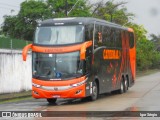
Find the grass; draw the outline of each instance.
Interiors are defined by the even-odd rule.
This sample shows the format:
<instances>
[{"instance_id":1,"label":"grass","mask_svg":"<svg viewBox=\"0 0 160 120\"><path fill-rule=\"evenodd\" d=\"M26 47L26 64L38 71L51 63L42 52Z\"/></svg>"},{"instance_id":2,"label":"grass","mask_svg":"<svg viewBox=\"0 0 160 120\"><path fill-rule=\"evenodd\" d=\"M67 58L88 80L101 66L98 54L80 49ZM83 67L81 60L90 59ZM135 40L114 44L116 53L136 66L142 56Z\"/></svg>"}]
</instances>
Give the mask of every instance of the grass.
<instances>
[{"instance_id":1,"label":"grass","mask_svg":"<svg viewBox=\"0 0 160 120\"><path fill-rule=\"evenodd\" d=\"M22 91L24 92L14 93L0 94L0 104L8 102L11 102L15 101L22 100L26 99L31 98L31 91Z\"/></svg>"},{"instance_id":2,"label":"grass","mask_svg":"<svg viewBox=\"0 0 160 120\"><path fill-rule=\"evenodd\" d=\"M4 101L0 101L0 104L11 103L21 101L34 99L30 96L27 97L20 98L16 98L10 99Z\"/></svg>"},{"instance_id":3,"label":"grass","mask_svg":"<svg viewBox=\"0 0 160 120\"><path fill-rule=\"evenodd\" d=\"M152 74L158 72L160 72L160 69L148 69L150 70L141 71L137 71L136 73L136 77L140 77Z\"/></svg>"}]
</instances>

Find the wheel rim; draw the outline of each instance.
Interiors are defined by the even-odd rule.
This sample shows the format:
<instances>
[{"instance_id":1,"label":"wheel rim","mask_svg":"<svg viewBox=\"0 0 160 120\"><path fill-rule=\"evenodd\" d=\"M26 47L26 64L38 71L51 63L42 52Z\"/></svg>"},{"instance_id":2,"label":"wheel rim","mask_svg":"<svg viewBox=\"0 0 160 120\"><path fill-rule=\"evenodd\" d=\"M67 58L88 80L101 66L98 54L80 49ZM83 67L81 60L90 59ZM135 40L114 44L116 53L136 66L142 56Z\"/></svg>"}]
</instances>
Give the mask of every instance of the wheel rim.
<instances>
[{"instance_id":1,"label":"wheel rim","mask_svg":"<svg viewBox=\"0 0 160 120\"><path fill-rule=\"evenodd\" d=\"M96 96L97 94L97 87L95 86L93 86L93 96Z\"/></svg>"},{"instance_id":2,"label":"wheel rim","mask_svg":"<svg viewBox=\"0 0 160 120\"><path fill-rule=\"evenodd\" d=\"M127 91L127 89L128 85L127 80L125 80L125 91Z\"/></svg>"},{"instance_id":3,"label":"wheel rim","mask_svg":"<svg viewBox=\"0 0 160 120\"><path fill-rule=\"evenodd\" d=\"M121 83L121 92L123 92L124 88L123 81Z\"/></svg>"}]
</instances>

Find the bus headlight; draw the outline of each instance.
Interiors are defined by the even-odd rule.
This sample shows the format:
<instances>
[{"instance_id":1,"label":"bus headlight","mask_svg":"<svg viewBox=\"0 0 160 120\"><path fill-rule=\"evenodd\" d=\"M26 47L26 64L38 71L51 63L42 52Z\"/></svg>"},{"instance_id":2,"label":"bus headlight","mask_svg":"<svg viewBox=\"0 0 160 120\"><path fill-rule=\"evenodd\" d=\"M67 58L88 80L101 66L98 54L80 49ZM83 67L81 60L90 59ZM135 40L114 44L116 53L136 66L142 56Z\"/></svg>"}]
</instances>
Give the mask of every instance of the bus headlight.
<instances>
[{"instance_id":1,"label":"bus headlight","mask_svg":"<svg viewBox=\"0 0 160 120\"><path fill-rule=\"evenodd\" d=\"M78 83L72 84L69 86L75 87L79 86L85 83L88 79L89 78L85 79L84 81Z\"/></svg>"},{"instance_id":2,"label":"bus headlight","mask_svg":"<svg viewBox=\"0 0 160 120\"><path fill-rule=\"evenodd\" d=\"M34 83L32 83L32 86L39 88L42 86Z\"/></svg>"}]
</instances>

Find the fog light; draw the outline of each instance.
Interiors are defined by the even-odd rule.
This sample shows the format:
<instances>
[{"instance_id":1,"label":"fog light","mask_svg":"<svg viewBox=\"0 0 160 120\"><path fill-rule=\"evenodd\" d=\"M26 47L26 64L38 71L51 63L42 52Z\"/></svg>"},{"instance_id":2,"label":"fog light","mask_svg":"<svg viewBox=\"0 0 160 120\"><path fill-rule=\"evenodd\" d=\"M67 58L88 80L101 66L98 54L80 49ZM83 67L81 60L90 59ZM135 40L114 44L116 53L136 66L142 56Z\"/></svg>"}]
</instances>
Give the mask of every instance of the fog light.
<instances>
[{"instance_id":1,"label":"fog light","mask_svg":"<svg viewBox=\"0 0 160 120\"><path fill-rule=\"evenodd\" d=\"M77 90L75 94L77 94L81 93L82 90L78 90L78 92Z\"/></svg>"},{"instance_id":2,"label":"fog light","mask_svg":"<svg viewBox=\"0 0 160 120\"><path fill-rule=\"evenodd\" d=\"M38 92L34 91L33 92L34 94L39 95Z\"/></svg>"}]
</instances>

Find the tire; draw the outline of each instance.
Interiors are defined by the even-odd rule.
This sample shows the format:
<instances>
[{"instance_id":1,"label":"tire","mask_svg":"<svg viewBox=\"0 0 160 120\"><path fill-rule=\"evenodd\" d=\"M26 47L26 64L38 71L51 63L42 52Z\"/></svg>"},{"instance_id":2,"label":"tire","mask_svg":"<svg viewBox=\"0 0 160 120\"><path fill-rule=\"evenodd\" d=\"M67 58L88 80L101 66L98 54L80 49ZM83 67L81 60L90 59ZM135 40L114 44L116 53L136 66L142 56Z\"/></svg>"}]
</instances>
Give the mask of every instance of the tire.
<instances>
[{"instance_id":1,"label":"tire","mask_svg":"<svg viewBox=\"0 0 160 120\"><path fill-rule=\"evenodd\" d=\"M98 86L96 82L94 80L92 88L92 95L89 97L91 101L95 101L98 97Z\"/></svg>"},{"instance_id":2,"label":"tire","mask_svg":"<svg viewBox=\"0 0 160 120\"><path fill-rule=\"evenodd\" d=\"M128 80L126 78L124 81L124 92L127 92L128 88Z\"/></svg>"},{"instance_id":3,"label":"tire","mask_svg":"<svg viewBox=\"0 0 160 120\"><path fill-rule=\"evenodd\" d=\"M56 102L57 98L48 98L47 100L49 104L56 104Z\"/></svg>"},{"instance_id":4,"label":"tire","mask_svg":"<svg viewBox=\"0 0 160 120\"><path fill-rule=\"evenodd\" d=\"M124 92L124 82L123 78L120 85L120 89L118 90L119 94L123 94Z\"/></svg>"}]
</instances>

